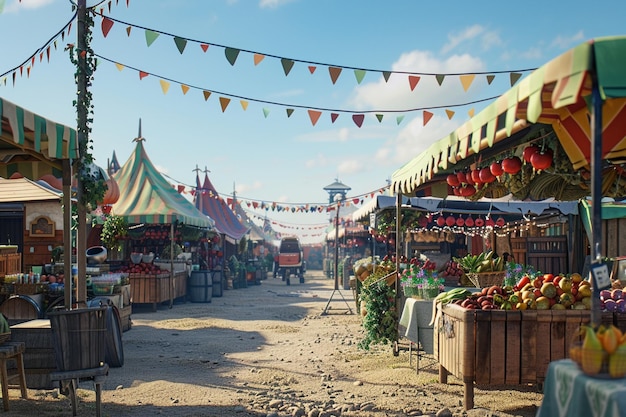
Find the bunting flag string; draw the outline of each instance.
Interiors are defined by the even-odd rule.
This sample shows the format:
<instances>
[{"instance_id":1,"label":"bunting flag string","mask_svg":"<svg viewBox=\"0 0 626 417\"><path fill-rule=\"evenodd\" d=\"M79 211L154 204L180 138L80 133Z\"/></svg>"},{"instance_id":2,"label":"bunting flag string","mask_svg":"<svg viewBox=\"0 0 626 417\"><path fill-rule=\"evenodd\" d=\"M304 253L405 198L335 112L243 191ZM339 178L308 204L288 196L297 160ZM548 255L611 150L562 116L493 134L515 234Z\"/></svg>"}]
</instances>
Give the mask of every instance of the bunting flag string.
<instances>
[{"instance_id":1,"label":"bunting flag string","mask_svg":"<svg viewBox=\"0 0 626 417\"><path fill-rule=\"evenodd\" d=\"M373 114L378 122L382 123L385 114L423 112L424 126L433 118L433 111L444 109L448 120L456 114L451 108L474 105L483 102L496 100L497 96L460 103L426 107L399 109L382 109L362 110L340 109L310 106L286 103L242 96L193 85L160 75L148 72L113 60L99 54L93 54L100 60L114 64L120 72L126 68L138 72L140 81L151 75L159 79L160 86L163 93L167 94L171 83L179 84L185 95L189 89L202 91L206 102L213 93L219 95L219 103L222 113L226 111L232 99L239 99L243 109L247 110L249 102L278 106L285 108L287 117L291 117L295 109L306 109L311 124L315 126L324 113L330 113L331 123L335 123L341 113L350 114L353 122L358 128L362 127L366 114ZM404 114L395 118L398 126L404 119ZM268 117L270 113L269 109L263 108L264 118Z\"/></svg>"},{"instance_id":2,"label":"bunting flag string","mask_svg":"<svg viewBox=\"0 0 626 417\"><path fill-rule=\"evenodd\" d=\"M175 45L182 55L188 42L199 44L205 53L211 46L223 49L226 60L231 66L235 66L237 60L242 52L253 56L253 62L256 67L266 56L280 61L284 73L287 77L296 63L306 64L310 74L314 74L317 67L322 66L327 67L332 84L336 84L344 69L352 70L357 84L361 84L368 72L380 73L387 83L392 75L397 75L407 76L411 92L415 89L422 76L434 77L440 87L446 78L452 76L458 77L463 88L466 93L477 75L485 75L489 86L497 74L510 74L511 88L521 77L523 73L532 71L537 68L528 68L510 71L498 71L463 73L435 73L404 71L397 71L374 69L324 63L286 57L250 50L188 38L158 30L137 25L107 16L102 13L98 13L102 18L102 33L105 39L115 22L126 26L144 30L147 46L150 47L161 34L173 39ZM128 34L131 31L127 29Z\"/></svg>"}]
</instances>

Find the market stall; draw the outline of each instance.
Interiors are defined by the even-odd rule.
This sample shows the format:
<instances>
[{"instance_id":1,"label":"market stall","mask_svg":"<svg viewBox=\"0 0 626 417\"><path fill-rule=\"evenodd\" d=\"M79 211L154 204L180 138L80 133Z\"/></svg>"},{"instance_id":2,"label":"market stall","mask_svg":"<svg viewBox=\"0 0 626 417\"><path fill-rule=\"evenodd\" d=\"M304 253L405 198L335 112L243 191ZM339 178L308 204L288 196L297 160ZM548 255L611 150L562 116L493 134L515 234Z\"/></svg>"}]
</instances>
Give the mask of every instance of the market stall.
<instances>
[{"instance_id":1,"label":"market stall","mask_svg":"<svg viewBox=\"0 0 626 417\"><path fill-rule=\"evenodd\" d=\"M126 245L129 256L126 260L128 264L133 263L129 254L136 253L143 257L137 264L153 264L155 257L160 257L162 262L168 260L172 265L180 249L175 239L185 230L196 230L199 236L215 229L213 220L196 209L194 205L178 193L153 165L144 149L144 138L139 137L134 152L123 166L113 176L120 189L120 198L111 208L111 215L123 218L129 226L129 241ZM172 267L167 271L144 267L142 271L135 270L129 273L133 304L151 304L155 310L158 304L169 301L171 306L175 298L184 298L186 294L188 270L179 271Z\"/></svg>"}]
</instances>

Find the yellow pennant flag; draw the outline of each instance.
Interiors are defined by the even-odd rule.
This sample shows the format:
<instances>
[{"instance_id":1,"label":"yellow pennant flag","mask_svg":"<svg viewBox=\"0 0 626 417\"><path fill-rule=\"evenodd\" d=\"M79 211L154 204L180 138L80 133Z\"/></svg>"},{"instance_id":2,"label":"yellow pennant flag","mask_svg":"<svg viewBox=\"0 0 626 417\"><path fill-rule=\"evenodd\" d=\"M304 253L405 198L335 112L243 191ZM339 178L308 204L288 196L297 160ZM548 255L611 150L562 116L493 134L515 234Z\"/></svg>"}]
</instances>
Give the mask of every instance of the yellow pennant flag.
<instances>
[{"instance_id":1,"label":"yellow pennant flag","mask_svg":"<svg viewBox=\"0 0 626 417\"><path fill-rule=\"evenodd\" d=\"M453 110L447 110L449 109L445 110L446 113L449 120L451 120L453 117L455 113Z\"/></svg>"},{"instance_id":2,"label":"yellow pennant flag","mask_svg":"<svg viewBox=\"0 0 626 417\"><path fill-rule=\"evenodd\" d=\"M249 102L246 100L240 100L240 103L243 110L246 111L248 107Z\"/></svg>"},{"instance_id":3,"label":"yellow pennant flag","mask_svg":"<svg viewBox=\"0 0 626 417\"><path fill-rule=\"evenodd\" d=\"M123 64L117 63L115 64L118 70L121 71L126 67Z\"/></svg>"},{"instance_id":4,"label":"yellow pennant flag","mask_svg":"<svg viewBox=\"0 0 626 417\"><path fill-rule=\"evenodd\" d=\"M170 84L169 82L164 80L160 80L161 87L164 94L167 94L168 90L169 90Z\"/></svg>"},{"instance_id":5,"label":"yellow pennant flag","mask_svg":"<svg viewBox=\"0 0 626 417\"><path fill-rule=\"evenodd\" d=\"M468 74L464 75L461 75L460 78L461 83L466 93L473 82L475 78L475 74Z\"/></svg>"},{"instance_id":6,"label":"yellow pennant flag","mask_svg":"<svg viewBox=\"0 0 626 417\"><path fill-rule=\"evenodd\" d=\"M190 87L186 85L182 84L181 87L181 89L183 93L183 95L187 95L185 94L189 91Z\"/></svg>"}]
</instances>

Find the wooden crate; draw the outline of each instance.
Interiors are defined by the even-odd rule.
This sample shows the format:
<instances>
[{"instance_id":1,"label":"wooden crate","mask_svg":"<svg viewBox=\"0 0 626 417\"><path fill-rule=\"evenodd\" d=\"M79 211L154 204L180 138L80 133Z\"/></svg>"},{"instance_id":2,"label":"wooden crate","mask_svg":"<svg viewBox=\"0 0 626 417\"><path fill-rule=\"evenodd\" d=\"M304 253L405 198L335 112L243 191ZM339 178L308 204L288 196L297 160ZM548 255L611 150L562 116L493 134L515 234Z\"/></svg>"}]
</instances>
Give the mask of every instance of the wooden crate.
<instances>
[{"instance_id":1,"label":"wooden crate","mask_svg":"<svg viewBox=\"0 0 626 417\"><path fill-rule=\"evenodd\" d=\"M130 284L130 292L132 296L131 300L132 304L151 304L155 312L158 304L174 299L186 297L187 285L187 273L182 271L180 272L175 272L171 277L169 272L156 275L129 274Z\"/></svg>"},{"instance_id":2,"label":"wooden crate","mask_svg":"<svg viewBox=\"0 0 626 417\"><path fill-rule=\"evenodd\" d=\"M519 385L543 383L550 362L568 357L569 347L580 325L590 321L590 311L586 310L539 310L516 311L492 310L487 311L466 309L453 304L443 307L434 328L434 355L440 366L439 375L440 382L446 383L448 373L463 381L465 388L464 402L466 410L474 407L474 383L482 385ZM611 323L615 321L613 313L602 313L602 323Z\"/></svg>"},{"instance_id":3,"label":"wooden crate","mask_svg":"<svg viewBox=\"0 0 626 417\"><path fill-rule=\"evenodd\" d=\"M20 273L22 270L21 262L21 258L22 254L20 253L15 253L11 254L1 255L6 258L6 262L5 275L12 274Z\"/></svg>"}]
</instances>

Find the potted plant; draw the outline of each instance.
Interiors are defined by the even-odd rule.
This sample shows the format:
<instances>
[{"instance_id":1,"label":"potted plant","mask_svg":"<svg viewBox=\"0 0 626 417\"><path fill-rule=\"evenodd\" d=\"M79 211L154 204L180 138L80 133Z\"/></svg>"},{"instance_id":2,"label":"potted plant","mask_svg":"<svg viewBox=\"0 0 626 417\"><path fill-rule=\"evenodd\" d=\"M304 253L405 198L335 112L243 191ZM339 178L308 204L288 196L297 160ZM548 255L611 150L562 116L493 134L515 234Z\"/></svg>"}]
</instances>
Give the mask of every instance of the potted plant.
<instances>
[{"instance_id":1,"label":"potted plant","mask_svg":"<svg viewBox=\"0 0 626 417\"><path fill-rule=\"evenodd\" d=\"M102 243L114 253L119 253L122 249L122 240L128 235L128 225L125 219L121 216L108 214L105 218L100 237Z\"/></svg>"},{"instance_id":2,"label":"potted plant","mask_svg":"<svg viewBox=\"0 0 626 417\"><path fill-rule=\"evenodd\" d=\"M378 344L386 344L394 342L398 336L397 326L398 314L396 306L396 298L395 285L390 285L386 278L389 274L384 268L380 268L373 273L363 282L359 296L362 306L362 310L363 320L362 324L365 331L363 339L358 343L358 347L364 350L369 350L371 345Z\"/></svg>"}]
</instances>

